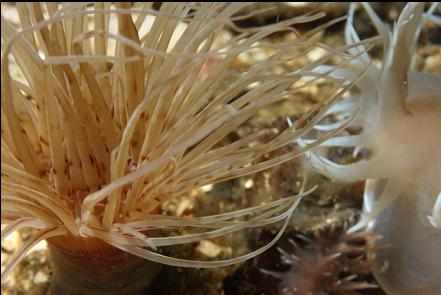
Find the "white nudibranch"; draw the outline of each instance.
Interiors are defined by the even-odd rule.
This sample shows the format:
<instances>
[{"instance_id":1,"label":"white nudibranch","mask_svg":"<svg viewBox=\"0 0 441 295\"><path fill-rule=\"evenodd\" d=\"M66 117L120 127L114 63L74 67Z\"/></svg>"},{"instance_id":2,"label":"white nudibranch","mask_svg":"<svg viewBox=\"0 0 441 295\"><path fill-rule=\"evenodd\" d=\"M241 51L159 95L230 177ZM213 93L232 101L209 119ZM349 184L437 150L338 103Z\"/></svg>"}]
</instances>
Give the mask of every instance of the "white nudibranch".
<instances>
[{"instance_id":1,"label":"white nudibranch","mask_svg":"<svg viewBox=\"0 0 441 295\"><path fill-rule=\"evenodd\" d=\"M350 231L364 229L371 230L384 237L378 242L388 246L377 257L374 273L382 288L389 294L438 294L441 289L441 225L441 75L410 70L411 61L415 52L417 40L422 27L430 20L439 25L440 18L432 14L440 6L435 2L425 14L423 3L409 3L404 8L392 31L379 18L368 4L362 4L382 39L384 54L381 68L374 66L362 45L352 50L361 54L359 58L351 62L350 67L333 71L332 76L352 82L364 69L370 67L362 79L356 83L357 91L332 106L326 114L342 122L357 110L361 113L348 125L362 131L355 135L340 135L325 142L309 153L315 168L324 175L338 181L354 181L367 180L364 195L364 211L360 221ZM326 150L332 147L353 147L355 155L363 150L369 150L369 155L353 163L347 164L338 164L326 157ZM354 13L356 8L356 3L350 7L345 33L346 43L351 44L360 41L353 24ZM340 122L331 124L320 123L314 127L320 132L332 131L341 126ZM312 143L312 139L301 139L300 144ZM329 66L321 66L318 70L325 73Z\"/></svg>"}]
</instances>

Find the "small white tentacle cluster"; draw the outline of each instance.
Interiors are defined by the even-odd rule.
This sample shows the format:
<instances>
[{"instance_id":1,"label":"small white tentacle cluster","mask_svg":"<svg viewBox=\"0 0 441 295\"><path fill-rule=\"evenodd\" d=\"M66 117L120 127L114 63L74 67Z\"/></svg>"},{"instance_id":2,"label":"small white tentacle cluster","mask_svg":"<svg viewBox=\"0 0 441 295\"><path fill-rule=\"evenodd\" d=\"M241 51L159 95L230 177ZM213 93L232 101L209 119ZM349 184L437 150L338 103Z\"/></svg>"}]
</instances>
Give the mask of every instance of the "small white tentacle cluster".
<instances>
[{"instance_id":1,"label":"small white tentacle cluster","mask_svg":"<svg viewBox=\"0 0 441 295\"><path fill-rule=\"evenodd\" d=\"M361 80L356 83L357 92L348 96L329 109L327 115L337 119L337 123L316 125L315 129L321 132L328 132L341 126L341 122L359 109L361 114L348 125L362 130L356 134L335 137L323 143L309 154L315 168L322 174L338 181L354 181L367 180L364 195L364 213L359 223L349 230L353 232L367 227L384 237L379 241L390 246L378 255L375 274L379 282L388 294L438 294L441 289L441 261L438 257L441 253L441 81L441 75L410 70L411 61L416 49L416 42L422 28L430 19L437 25L441 20L432 14L440 6L436 3L431 5L429 10L424 14L424 3L409 3L403 10L392 32L379 18L368 4L362 4L382 39L384 52L382 67L370 66L371 58L366 54L363 46L351 49L360 53L359 58L351 62L350 67L336 70L331 74L336 78L353 80L369 65L368 70ZM368 150L370 154L353 163L342 165L334 162L325 155L329 147L352 147L356 156L361 150ZM357 6L353 4L350 9L345 33L346 41L349 45L360 41L353 25L354 12ZM302 139L299 144L310 144L313 140ZM327 71L329 66L321 66L319 71Z\"/></svg>"}]
</instances>

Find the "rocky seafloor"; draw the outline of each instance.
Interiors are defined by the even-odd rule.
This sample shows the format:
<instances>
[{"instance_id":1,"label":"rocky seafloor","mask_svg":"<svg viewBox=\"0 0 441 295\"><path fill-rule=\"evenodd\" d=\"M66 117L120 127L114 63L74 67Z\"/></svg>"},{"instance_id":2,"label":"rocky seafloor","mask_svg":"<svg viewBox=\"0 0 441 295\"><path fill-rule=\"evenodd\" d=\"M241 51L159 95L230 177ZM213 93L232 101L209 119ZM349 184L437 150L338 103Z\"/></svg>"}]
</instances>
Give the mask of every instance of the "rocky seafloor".
<instances>
[{"instance_id":1,"label":"rocky seafloor","mask_svg":"<svg viewBox=\"0 0 441 295\"><path fill-rule=\"evenodd\" d=\"M345 229L356 222L361 212L363 189L363 183L340 184L310 172L307 183L319 185L317 190L303 199L295 212L285 233L276 245L261 255L242 264L214 269L190 269L164 266L152 284L149 294L186 294L190 295L207 294L246 295L269 294L303 294L294 292L292 284L313 285L311 294L384 294L375 281L369 270L369 261L378 249L370 244L377 238L372 236L358 236L352 237L345 235ZM198 216L225 212L271 200L276 196L289 196L299 191L307 164L307 159L301 158L247 177L229 181L196 191L166 204L163 208L163 212L183 216ZM249 230L213 240L161 249L164 254L191 259L225 259L245 253L257 248L272 239L277 232L278 226ZM237 138L251 130L267 129L272 131L273 136L287 127L286 117L296 118L322 97L328 88L324 85L308 87L295 99L281 102L264 109L229 137ZM1 294L46 294L51 277L51 271L48 260L45 243L39 243L16 268L11 276L2 286ZM439 27L429 25L422 34L414 67L424 71L441 72L441 32ZM247 26L261 25L285 17L289 17L310 9L319 9L316 5L293 6L272 3L276 8L267 14L242 25ZM28 231L20 231L12 235L2 243L1 252L2 267L12 254L30 235ZM330 46L343 44L343 24L332 27L320 36L320 41ZM391 22L398 14L403 5L396 4L374 5L380 16ZM356 26L363 36L373 36L373 27L367 24L366 16L362 14L356 20ZM353 161L351 149L333 149L331 157L340 162ZM344 15L347 5L333 5L323 6L330 18ZM13 20L15 16L14 5L10 3L2 3L2 15ZM238 64L251 62L254 57L267 54L257 51L238 60ZM306 63L321 51L316 51L301 57L300 63ZM375 47L372 55L379 55ZM328 276L320 273L329 272Z\"/></svg>"}]
</instances>

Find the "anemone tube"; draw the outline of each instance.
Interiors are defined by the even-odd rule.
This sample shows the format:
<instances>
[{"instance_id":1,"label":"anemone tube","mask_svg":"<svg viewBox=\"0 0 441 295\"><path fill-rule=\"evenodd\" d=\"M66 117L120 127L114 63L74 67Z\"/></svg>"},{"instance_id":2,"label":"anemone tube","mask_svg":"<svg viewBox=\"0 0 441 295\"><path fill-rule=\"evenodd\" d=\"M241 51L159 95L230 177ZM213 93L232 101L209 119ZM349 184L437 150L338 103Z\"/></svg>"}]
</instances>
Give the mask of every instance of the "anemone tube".
<instances>
[{"instance_id":1,"label":"anemone tube","mask_svg":"<svg viewBox=\"0 0 441 295\"><path fill-rule=\"evenodd\" d=\"M388 294L438 294L441 289L441 261L439 257L441 249L441 233L440 229L441 207L441 74L419 72L410 69L420 31L429 20L440 26L441 19L432 12L440 8L438 3L432 4L428 11L424 13L424 3L410 3L406 5L392 31L386 26L367 3L362 3L382 39L384 55L381 67L371 66L364 77L355 84L358 90L332 106L326 114L341 120L353 113L355 109L361 108L360 115L348 125L362 130L357 134L341 135L326 141L309 153L314 166L321 173L338 181L355 181L366 180L364 199L364 212L359 223L352 228L350 233L361 229L370 230L383 237L379 242L390 246L378 255L374 272L379 283ZM332 147L351 147L356 155L364 151L369 151L356 162L344 165L335 163L326 156L326 150ZM351 80L372 61L364 52L345 69L336 69L331 76ZM354 14L357 4L351 4L345 34L347 45L360 41L353 24ZM333 124L319 123L313 128L324 133L334 130L342 125L338 122ZM315 139L302 138L299 144L311 144ZM329 67L324 65L317 68L318 72L328 71ZM350 49L355 52L365 49L361 47Z\"/></svg>"}]
</instances>

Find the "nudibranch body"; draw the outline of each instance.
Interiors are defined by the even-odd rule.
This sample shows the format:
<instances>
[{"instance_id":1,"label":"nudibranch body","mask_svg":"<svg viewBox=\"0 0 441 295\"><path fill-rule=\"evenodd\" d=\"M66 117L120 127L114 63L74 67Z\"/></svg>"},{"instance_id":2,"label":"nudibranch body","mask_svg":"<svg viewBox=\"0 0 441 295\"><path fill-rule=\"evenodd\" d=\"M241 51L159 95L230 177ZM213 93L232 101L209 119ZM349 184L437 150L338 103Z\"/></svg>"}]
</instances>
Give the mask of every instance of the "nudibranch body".
<instances>
[{"instance_id":1,"label":"nudibranch body","mask_svg":"<svg viewBox=\"0 0 441 295\"><path fill-rule=\"evenodd\" d=\"M367 180L364 195L364 212L360 221L351 231L367 228L382 236L381 243L388 246L378 254L374 273L382 288L389 294L439 294L441 287L441 146L441 75L409 70L420 30L429 19L439 24L441 19L432 15L438 4L433 4L428 12L424 13L424 3L411 3L404 8L392 32L379 18L368 4L363 5L382 38L384 53L382 68L370 65L371 61L361 45L358 50L361 57L351 63L351 67L334 71L333 77L352 81L370 66L362 79L356 83L357 93L350 95L330 108L327 115L332 115L342 121L359 109L360 115L348 125L359 128L360 134L335 137L321 144L319 148L309 154L315 167L323 174L338 181L350 181ZM333 162L319 151L330 147L353 147L355 155L364 150L369 150L369 155L354 163L343 165ZM360 41L352 24L355 5L351 5L346 30L346 43L352 43ZM316 131L330 131L342 127L341 122L316 125ZM327 71L330 67L322 66L318 71ZM304 145L312 140L301 140Z\"/></svg>"}]
</instances>

